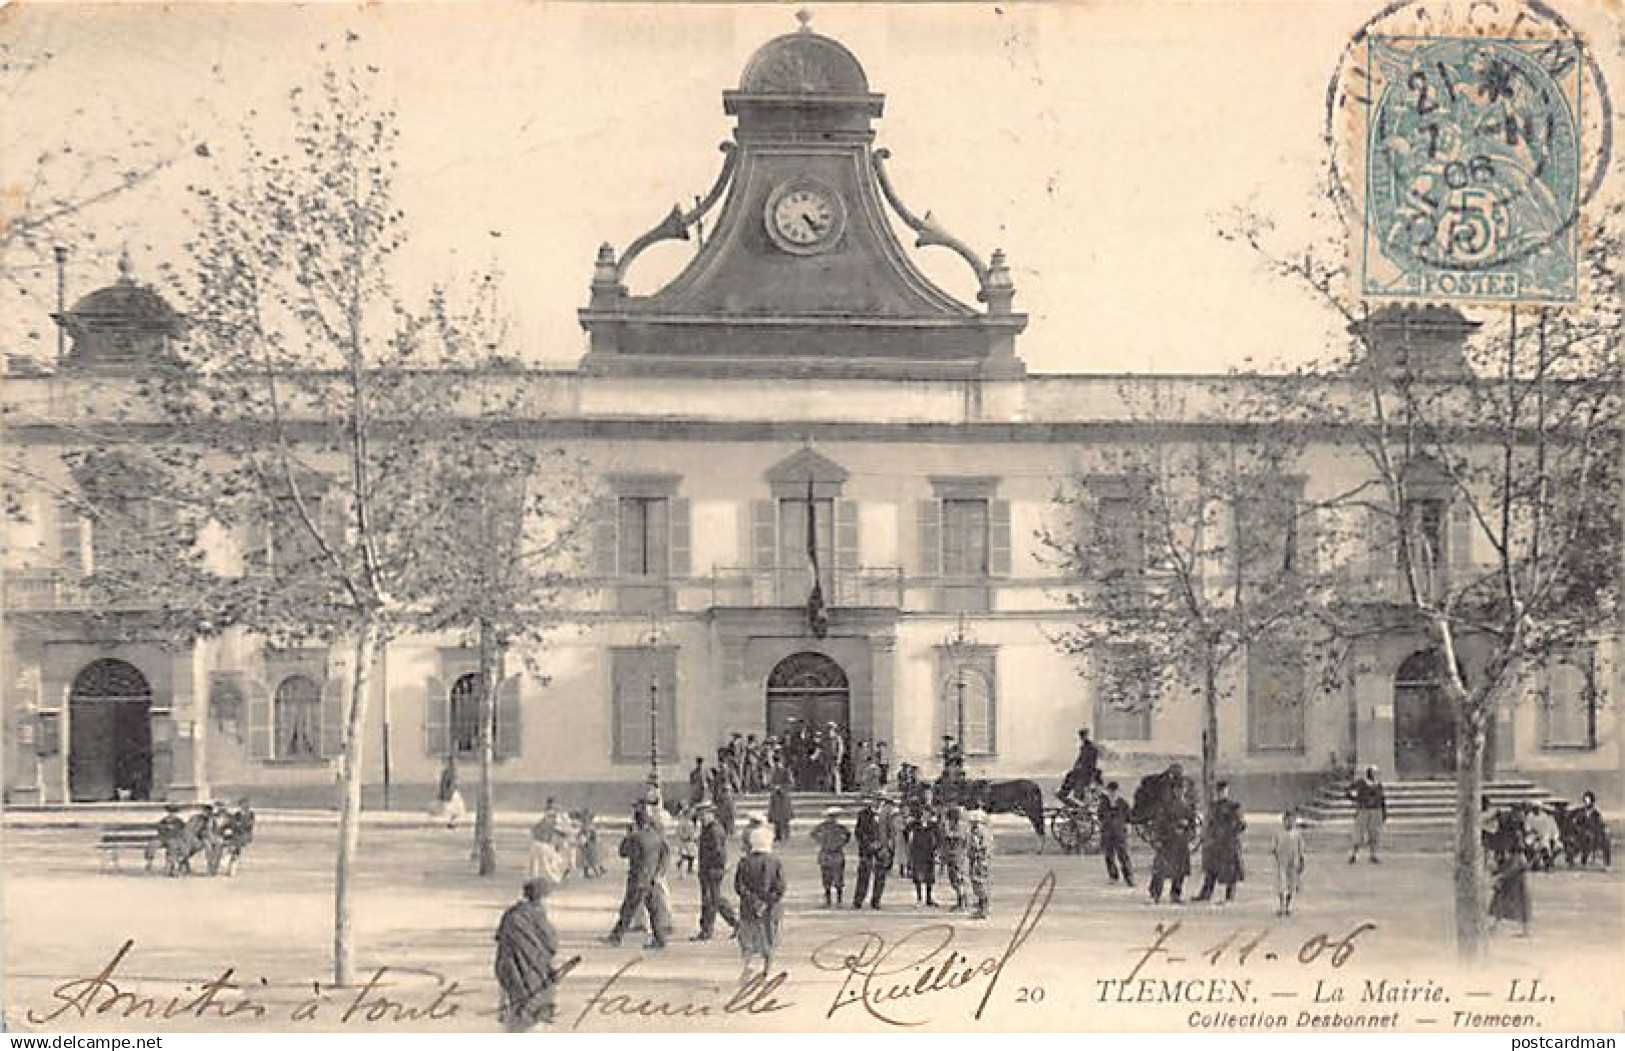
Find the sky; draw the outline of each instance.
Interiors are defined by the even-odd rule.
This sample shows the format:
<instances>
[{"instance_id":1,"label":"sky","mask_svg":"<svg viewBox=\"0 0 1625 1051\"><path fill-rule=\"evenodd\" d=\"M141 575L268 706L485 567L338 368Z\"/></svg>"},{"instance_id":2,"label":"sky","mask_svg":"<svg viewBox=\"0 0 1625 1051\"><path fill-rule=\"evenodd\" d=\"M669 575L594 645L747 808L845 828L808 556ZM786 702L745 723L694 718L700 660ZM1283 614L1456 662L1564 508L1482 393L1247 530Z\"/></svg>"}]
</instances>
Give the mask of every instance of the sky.
<instances>
[{"instance_id":1,"label":"sky","mask_svg":"<svg viewBox=\"0 0 1625 1051\"><path fill-rule=\"evenodd\" d=\"M51 56L7 88L9 116L0 135L0 170L8 193L31 175L39 154L68 145L81 156L182 158L155 181L85 217L68 276L70 299L116 277L111 246L127 244L138 279L181 255L187 183L229 178L243 129L274 138L289 88L311 81L325 53L353 32L356 55L378 68L382 100L398 111L401 133L399 199L414 232L403 282L423 284L495 265L504 273L522 357L538 364L572 364L586 347L577 321L600 242L621 249L670 210L711 188L732 126L720 102L757 46L795 27L796 4L226 4L194 5L11 6L0 25L15 54ZM1296 288L1267 273L1254 253L1217 235L1238 207L1274 216L1285 246L1315 235L1303 222L1324 176L1324 94L1350 36L1377 5L1341 1L1090 4L809 4L813 28L849 46L887 102L875 143L892 151L888 169L901 198L983 253L1005 248L1030 325L1017 347L1032 372L1210 372L1256 360L1293 362L1323 355L1336 321ZM30 270L19 339L49 350L52 274ZM677 271L694 247L672 242L646 252L628 278L634 292L650 292ZM974 302L975 282L955 254L937 247L912 253L928 274L961 299Z\"/></svg>"}]
</instances>

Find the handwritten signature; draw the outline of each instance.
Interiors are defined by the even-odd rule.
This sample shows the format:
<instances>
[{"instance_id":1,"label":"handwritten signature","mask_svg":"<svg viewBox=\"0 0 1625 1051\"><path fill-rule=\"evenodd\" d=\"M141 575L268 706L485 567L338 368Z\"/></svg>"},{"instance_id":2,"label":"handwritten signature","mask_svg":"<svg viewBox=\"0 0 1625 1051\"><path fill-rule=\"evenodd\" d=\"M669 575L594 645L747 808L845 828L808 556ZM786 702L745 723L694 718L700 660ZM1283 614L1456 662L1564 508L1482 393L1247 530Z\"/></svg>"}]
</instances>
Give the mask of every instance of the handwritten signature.
<instances>
[{"instance_id":1,"label":"handwritten signature","mask_svg":"<svg viewBox=\"0 0 1625 1051\"><path fill-rule=\"evenodd\" d=\"M972 1018L980 1020L1007 966L1038 925L1053 895L1056 876L1048 872L1035 888L1002 953L974 959L953 948L958 933L951 924L936 924L920 927L889 943L880 933L866 931L840 935L820 945L812 954L812 963L821 970L846 973L824 1017L829 1018L855 1005L873 1018L892 1027L909 1027L925 1024L926 1018L904 1018L899 1011L902 1001L917 1002L931 996L962 989L983 978L988 979Z\"/></svg>"}]
</instances>

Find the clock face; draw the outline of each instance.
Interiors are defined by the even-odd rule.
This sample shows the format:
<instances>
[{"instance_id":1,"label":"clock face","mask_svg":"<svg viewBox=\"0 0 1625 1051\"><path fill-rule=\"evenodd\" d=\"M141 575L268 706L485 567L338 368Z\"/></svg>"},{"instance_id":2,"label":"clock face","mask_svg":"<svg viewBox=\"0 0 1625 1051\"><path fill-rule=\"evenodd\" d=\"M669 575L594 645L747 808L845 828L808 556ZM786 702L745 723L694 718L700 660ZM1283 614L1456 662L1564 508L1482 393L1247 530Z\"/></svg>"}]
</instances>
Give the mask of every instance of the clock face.
<instances>
[{"instance_id":1,"label":"clock face","mask_svg":"<svg viewBox=\"0 0 1625 1051\"><path fill-rule=\"evenodd\" d=\"M838 240L844 223L844 211L838 196L832 191L820 185L797 183L781 187L769 197L766 219L768 231L780 248L796 254L809 254L825 250Z\"/></svg>"}]
</instances>

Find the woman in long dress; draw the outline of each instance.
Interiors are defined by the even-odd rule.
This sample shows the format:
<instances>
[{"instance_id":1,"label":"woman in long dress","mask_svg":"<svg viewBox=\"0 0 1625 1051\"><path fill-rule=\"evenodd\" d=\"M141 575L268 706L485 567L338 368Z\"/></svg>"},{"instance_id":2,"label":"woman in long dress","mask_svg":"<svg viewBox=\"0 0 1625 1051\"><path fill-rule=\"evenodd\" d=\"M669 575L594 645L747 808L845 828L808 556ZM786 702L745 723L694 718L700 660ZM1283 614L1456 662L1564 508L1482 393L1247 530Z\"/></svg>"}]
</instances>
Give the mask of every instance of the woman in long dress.
<instances>
[{"instance_id":1,"label":"woman in long dress","mask_svg":"<svg viewBox=\"0 0 1625 1051\"><path fill-rule=\"evenodd\" d=\"M786 888L782 864L772 853L773 837L771 829L764 825L753 828L745 835L745 846L750 852L738 862L734 886L740 902L737 935L745 967L741 980L746 981L758 973L755 963L759 961L759 974L765 975L771 967L774 950L779 939L783 900Z\"/></svg>"}]
</instances>

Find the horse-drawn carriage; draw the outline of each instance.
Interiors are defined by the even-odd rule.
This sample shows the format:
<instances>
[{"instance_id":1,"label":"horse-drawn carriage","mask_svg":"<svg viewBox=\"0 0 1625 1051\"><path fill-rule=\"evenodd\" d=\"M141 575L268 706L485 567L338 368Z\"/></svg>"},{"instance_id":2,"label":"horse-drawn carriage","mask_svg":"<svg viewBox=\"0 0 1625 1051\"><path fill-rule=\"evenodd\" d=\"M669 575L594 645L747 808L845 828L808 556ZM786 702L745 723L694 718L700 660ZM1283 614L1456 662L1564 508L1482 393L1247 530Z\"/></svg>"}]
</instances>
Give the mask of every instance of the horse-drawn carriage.
<instances>
[{"instance_id":1,"label":"horse-drawn carriage","mask_svg":"<svg viewBox=\"0 0 1625 1051\"><path fill-rule=\"evenodd\" d=\"M1081 853L1097 848L1100 835L1100 806L1106 792L1098 782L1078 787L1064 784L1060 805L1044 810L1051 838L1067 853ZM1129 823L1136 835L1149 845L1155 846L1156 804L1168 774L1164 772L1143 778L1135 792L1131 805ZM1184 828L1193 850L1199 847L1202 825L1194 782L1185 777L1181 791L1184 813L1179 822Z\"/></svg>"}]
</instances>

